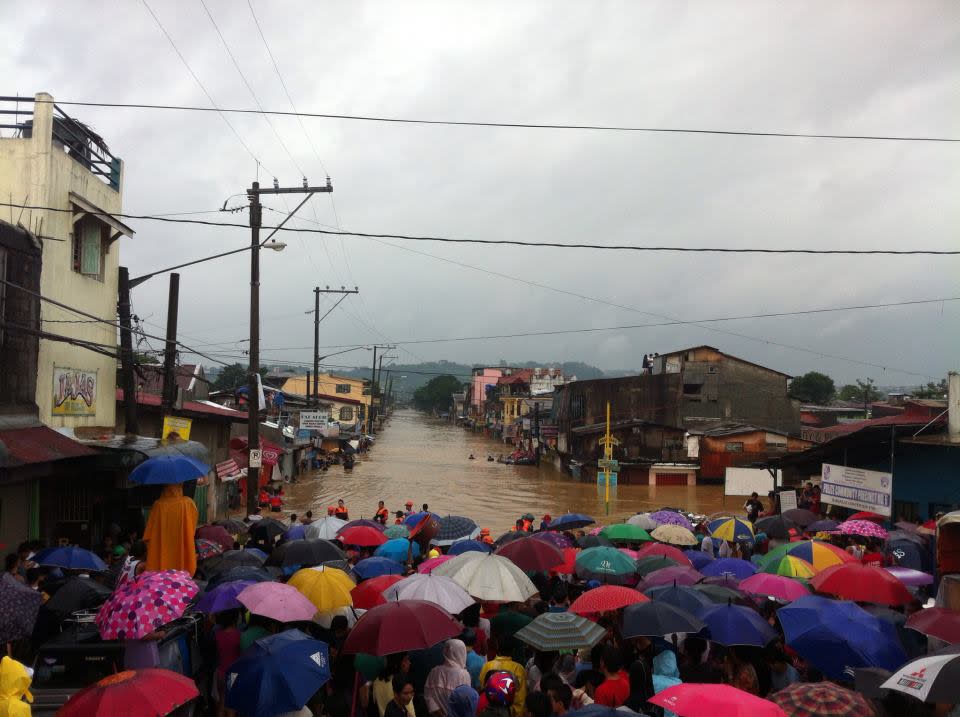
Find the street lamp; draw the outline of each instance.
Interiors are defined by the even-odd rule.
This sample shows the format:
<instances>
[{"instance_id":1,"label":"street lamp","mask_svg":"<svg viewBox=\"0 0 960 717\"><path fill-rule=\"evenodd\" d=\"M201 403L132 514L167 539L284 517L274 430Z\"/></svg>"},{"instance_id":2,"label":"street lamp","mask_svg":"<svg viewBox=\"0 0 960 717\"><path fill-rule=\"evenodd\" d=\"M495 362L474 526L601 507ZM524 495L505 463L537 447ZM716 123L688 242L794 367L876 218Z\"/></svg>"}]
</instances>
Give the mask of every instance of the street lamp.
<instances>
[{"instance_id":1,"label":"street lamp","mask_svg":"<svg viewBox=\"0 0 960 717\"><path fill-rule=\"evenodd\" d=\"M282 252L287 246L287 244L283 242L278 242L275 240L271 240L271 241L263 245L263 248L271 249L277 252Z\"/></svg>"}]
</instances>

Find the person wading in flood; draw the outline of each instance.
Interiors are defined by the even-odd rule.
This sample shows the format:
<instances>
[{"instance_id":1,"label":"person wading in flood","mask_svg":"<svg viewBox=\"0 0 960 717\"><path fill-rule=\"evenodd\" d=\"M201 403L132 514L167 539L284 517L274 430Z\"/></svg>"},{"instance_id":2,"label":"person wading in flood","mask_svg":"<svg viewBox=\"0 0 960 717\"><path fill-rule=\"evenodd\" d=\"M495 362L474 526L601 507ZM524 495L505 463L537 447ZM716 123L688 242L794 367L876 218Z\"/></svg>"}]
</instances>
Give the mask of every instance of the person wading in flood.
<instances>
[{"instance_id":1,"label":"person wading in flood","mask_svg":"<svg viewBox=\"0 0 960 717\"><path fill-rule=\"evenodd\" d=\"M378 508L375 514L374 518L378 523L382 525L386 525L389 517L389 511L385 508L385 504L383 500L378 501Z\"/></svg>"},{"instance_id":2,"label":"person wading in flood","mask_svg":"<svg viewBox=\"0 0 960 717\"><path fill-rule=\"evenodd\" d=\"M334 514L335 517L344 520L349 520L349 515L348 510L343 499L341 497L338 501Z\"/></svg>"}]
</instances>

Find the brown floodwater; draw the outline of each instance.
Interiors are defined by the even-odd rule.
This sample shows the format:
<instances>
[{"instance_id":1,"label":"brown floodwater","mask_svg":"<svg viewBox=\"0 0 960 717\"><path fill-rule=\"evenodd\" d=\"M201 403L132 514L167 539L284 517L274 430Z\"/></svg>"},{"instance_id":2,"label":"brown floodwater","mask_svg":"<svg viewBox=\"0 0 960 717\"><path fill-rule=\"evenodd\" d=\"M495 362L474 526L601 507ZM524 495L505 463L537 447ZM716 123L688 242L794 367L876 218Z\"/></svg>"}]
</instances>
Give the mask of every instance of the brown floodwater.
<instances>
[{"instance_id":1,"label":"brown floodwater","mask_svg":"<svg viewBox=\"0 0 960 717\"><path fill-rule=\"evenodd\" d=\"M352 518L372 517L381 499L391 511L402 509L406 499L414 502L417 510L425 502L434 513L470 516L483 527L489 527L495 536L511 528L518 516L530 511L540 519L545 512L553 516L568 512L586 513L601 522L617 522L634 513L672 506L708 514L723 509L722 486L649 486L625 485L611 488L610 517L605 519L604 489L591 482L581 482L555 469L547 460L540 467L507 465L486 461L486 456L510 453L510 447L497 440L411 410L397 410L385 424L372 449L359 457L353 470L347 473L341 466L333 466L326 472L316 472L287 487L284 512L302 513L310 508L318 518L326 514L326 507L343 497ZM477 459L467 459L471 452Z\"/></svg>"}]
</instances>

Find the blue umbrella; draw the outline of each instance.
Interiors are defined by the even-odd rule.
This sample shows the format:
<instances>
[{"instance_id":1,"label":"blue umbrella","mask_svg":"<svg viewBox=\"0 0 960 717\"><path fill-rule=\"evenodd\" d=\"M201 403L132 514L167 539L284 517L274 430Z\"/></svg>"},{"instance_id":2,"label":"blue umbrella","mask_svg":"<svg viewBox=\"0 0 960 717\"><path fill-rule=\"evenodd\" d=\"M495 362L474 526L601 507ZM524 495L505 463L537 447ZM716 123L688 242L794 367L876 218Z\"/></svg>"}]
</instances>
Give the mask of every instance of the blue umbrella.
<instances>
[{"instance_id":1,"label":"blue umbrella","mask_svg":"<svg viewBox=\"0 0 960 717\"><path fill-rule=\"evenodd\" d=\"M485 543L475 540L461 540L451 544L447 551L447 555L459 555L468 552L482 552L487 553L491 552L491 547Z\"/></svg>"},{"instance_id":2,"label":"blue umbrella","mask_svg":"<svg viewBox=\"0 0 960 717\"><path fill-rule=\"evenodd\" d=\"M258 548L250 547L246 547L244 550L253 554L260 558L264 561L269 557L268 554Z\"/></svg>"},{"instance_id":3,"label":"blue umbrella","mask_svg":"<svg viewBox=\"0 0 960 717\"><path fill-rule=\"evenodd\" d=\"M283 538L286 540L300 540L306 538L305 532L306 530L306 526L301 524L297 524L292 526L283 533Z\"/></svg>"},{"instance_id":4,"label":"blue umbrella","mask_svg":"<svg viewBox=\"0 0 960 717\"><path fill-rule=\"evenodd\" d=\"M203 613L214 613L242 607L241 603L237 600L237 595L248 586L256 584L252 581L235 581L218 585L202 595L196 604L195 611Z\"/></svg>"},{"instance_id":5,"label":"blue umbrella","mask_svg":"<svg viewBox=\"0 0 960 717\"><path fill-rule=\"evenodd\" d=\"M732 558L722 558L712 561L703 567L700 571L705 577L717 577L725 575L731 575L739 580L745 579L755 574L758 570L757 566L750 562L742 559Z\"/></svg>"},{"instance_id":6,"label":"blue umbrella","mask_svg":"<svg viewBox=\"0 0 960 717\"><path fill-rule=\"evenodd\" d=\"M725 605L715 605L698 613L699 617L706 623L711 641L727 646L745 645L763 647L777 637L777 633L760 614L750 608L729 603Z\"/></svg>"},{"instance_id":7,"label":"blue umbrella","mask_svg":"<svg viewBox=\"0 0 960 717\"><path fill-rule=\"evenodd\" d=\"M684 550L684 554L690 561L693 567L699 571L706 565L714 560L713 556L700 550Z\"/></svg>"},{"instance_id":8,"label":"blue umbrella","mask_svg":"<svg viewBox=\"0 0 960 717\"><path fill-rule=\"evenodd\" d=\"M812 595L802 597L779 610L777 614L784 632L786 643L832 680L851 680L855 669L861 667L878 667L890 670L896 669L907 660L893 625L870 614L852 602L835 600Z\"/></svg>"},{"instance_id":9,"label":"blue umbrella","mask_svg":"<svg viewBox=\"0 0 960 717\"><path fill-rule=\"evenodd\" d=\"M67 569L101 571L107 570L107 564L91 551L75 546L64 546L45 549L36 554L33 559L40 566L53 566Z\"/></svg>"},{"instance_id":10,"label":"blue umbrella","mask_svg":"<svg viewBox=\"0 0 960 717\"><path fill-rule=\"evenodd\" d=\"M377 548L375 552L376 557L388 558L396 562L405 563L407 559L412 544L412 556L417 557L420 553L420 548L418 544L403 538L398 538L389 540Z\"/></svg>"},{"instance_id":11,"label":"blue umbrella","mask_svg":"<svg viewBox=\"0 0 960 717\"><path fill-rule=\"evenodd\" d=\"M230 666L226 679L226 705L245 717L266 717L299 710L331 678L327 645L295 630L260 639Z\"/></svg>"},{"instance_id":12,"label":"blue umbrella","mask_svg":"<svg viewBox=\"0 0 960 717\"><path fill-rule=\"evenodd\" d=\"M137 466L128 476L129 481L143 485L163 485L180 484L203 477L210 471L210 467L196 459L183 455L163 455L150 458Z\"/></svg>"},{"instance_id":13,"label":"blue umbrella","mask_svg":"<svg viewBox=\"0 0 960 717\"><path fill-rule=\"evenodd\" d=\"M595 523L595 520L585 514L569 513L560 516L552 520L547 527L551 530L570 530L582 528Z\"/></svg>"},{"instance_id":14,"label":"blue umbrella","mask_svg":"<svg viewBox=\"0 0 960 717\"><path fill-rule=\"evenodd\" d=\"M398 561L384 557L372 557L357 562L353 568L353 572L360 578L364 580L385 575L401 575L404 571L404 566Z\"/></svg>"},{"instance_id":15,"label":"blue umbrella","mask_svg":"<svg viewBox=\"0 0 960 717\"><path fill-rule=\"evenodd\" d=\"M696 615L701 611L716 605L711 599L699 591L687 586L671 585L664 585L651 588L644 593L653 600L664 602Z\"/></svg>"},{"instance_id":16,"label":"blue umbrella","mask_svg":"<svg viewBox=\"0 0 960 717\"><path fill-rule=\"evenodd\" d=\"M405 518L403 522L410 530L421 520L428 515L432 515L439 522L441 517L431 512L416 512L418 513L413 513Z\"/></svg>"}]
</instances>

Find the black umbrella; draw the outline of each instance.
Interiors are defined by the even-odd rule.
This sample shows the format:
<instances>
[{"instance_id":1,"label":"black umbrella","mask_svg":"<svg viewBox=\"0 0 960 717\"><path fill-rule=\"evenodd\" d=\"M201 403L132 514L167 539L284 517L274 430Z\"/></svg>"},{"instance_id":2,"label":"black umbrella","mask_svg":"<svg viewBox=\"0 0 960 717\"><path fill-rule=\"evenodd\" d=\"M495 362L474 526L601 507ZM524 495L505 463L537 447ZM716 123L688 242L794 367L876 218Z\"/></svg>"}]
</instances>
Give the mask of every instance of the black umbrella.
<instances>
[{"instance_id":1,"label":"black umbrella","mask_svg":"<svg viewBox=\"0 0 960 717\"><path fill-rule=\"evenodd\" d=\"M314 566L329 561L346 559L345 555L333 542L322 539L307 539L288 542L276 548L267 561L267 565L284 566L300 565L305 567Z\"/></svg>"},{"instance_id":2,"label":"black umbrella","mask_svg":"<svg viewBox=\"0 0 960 717\"><path fill-rule=\"evenodd\" d=\"M230 534L245 534L249 531L250 526L241 520L233 518L220 521L214 524L224 527Z\"/></svg>"},{"instance_id":3,"label":"black umbrella","mask_svg":"<svg viewBox=\"0 0 960 717\"><path fill-rule=\"evenodd\" d=\"M500 536L495 542L495 547L500 547L516 540L529 537L532 534L522 531L510 531Z\"/></svg>"},{"instance_id":4,"label":"black umbrella","mask_svg":"<svg viewBox=\"0 0 960 717\"><path fill-rule=\"evenodd\" d=\"M204 562L202 569L203 573L208 576L212 576L237 567L249 567L258 568L262 566L264 562L264 558L259 557L255 552L244 550L230 550L219 556L211 558Z\"/></svg>"},{"instance_id":5,"label":"black umbrella","mask_svg":"<svg viewBox=\"0 0 960 717\"><path fill-rule=\"evenodd\" d=\"M699 632L705 625L700 619L686 611L664 602L651 601L627 606L624 610L622 634L624 638L645 637L661 637L668 634L677 632L694 633Z\"/></svg>"},{"instance_id":6,"label":"black umbrella","mask_svg":"<svg viewBox=\"0 0 960 717\"><path fill-rule=\"evenodd\" d=\"M110 589L92 579L73 576L69 578L52 596L44 607L62 620L74 612L96 608L103 604L111 594Z\"/></svg>"},{"instance_id":7,"label":"black umbrella","mask_svg":"<svg viewBox=\"0 0 960 717\"><path fill-rule=\"evenodd\" d=\"M782 514L783 517L791 521L797 525L803 527L811 524L818 520L819 516L808 510L799 508L785 511Z\"/></svg>"},{"instance_id":8,"label":"black umbrella","mask_svg":"<svg viewBox=\"0 0 960 717\"><path fill-rule=\"evenodd\" d=\"M916 570L924 570L924 561L919 547L915 543L904 540L893 541L888 542L886 552L892 564L898 566L910 568Z\"/></svg>"},{"instance_id":9,"label":"black umbrella","mask_svg":"<svg viewBox=\"0 0 960 717\"><path fill-rule=\"evenodd\" d=\"M472 538L479 534L479 529L476 523L472 519L462 516L447 516L439 519L439 529L432 539L431 542L441 546L450 545L458 540Z\"/></svg>"},{"instance_id":10,"label":"black umbrella","mask_svg":"<svg viewBox=\"0 0 960 717\"><path fill-rule=\"evenodd\" d=\"M780 540L789 540L791 536L790 529L796 529L797 525L792 521L782 516L769 516L756 522L755 527L755 532L762 532L766 534L768 538Z\"/></svg>"},{"instance_id":11,"label":"black umbrella","mask_svg":"<svg viewBox=\"0 0 960 717\"><path fill-rule=\"evenodd\" d=\"M30 636L34 627L42 599L41 593L32 589L19 581L7 572L0 576L0 643L12 642Z\"/></svg>"},{"instance_id":12,"label":"black umbrella","mask_svg":"<svg viewBox=\"0 0 960 717\"><path fill-rule=\"evenodd\" d=\"M603 547L612 546L612 543L605 537L601 535L588 535L577 538L576 542L578 546L582 548Z\"/></svg>"},{"instance_id":13,"label":"black umbrella","mask_svg":"<svg viewBox=\"0 0 960 717\"><path fill-rule=\"evenodd\" d=\"M289 528L284 523L272 518L264 518L255 522L250 526L249 533L252 538L270 541L283 534Z\"/></svg>"},{"instance_id":14,"label":"black umbrella","mask_svg":"<svg viewBox=\"0 0 960 717\"><path fill-rule=\"evenodd\" d=\"M207 585L208 590L224 583L245 580L256 582L268 582L273 580L273 576L263 568L258 568L246 566L242 566L229 569L213 576L209 581Z\"/></svg>"}]
</instances>

